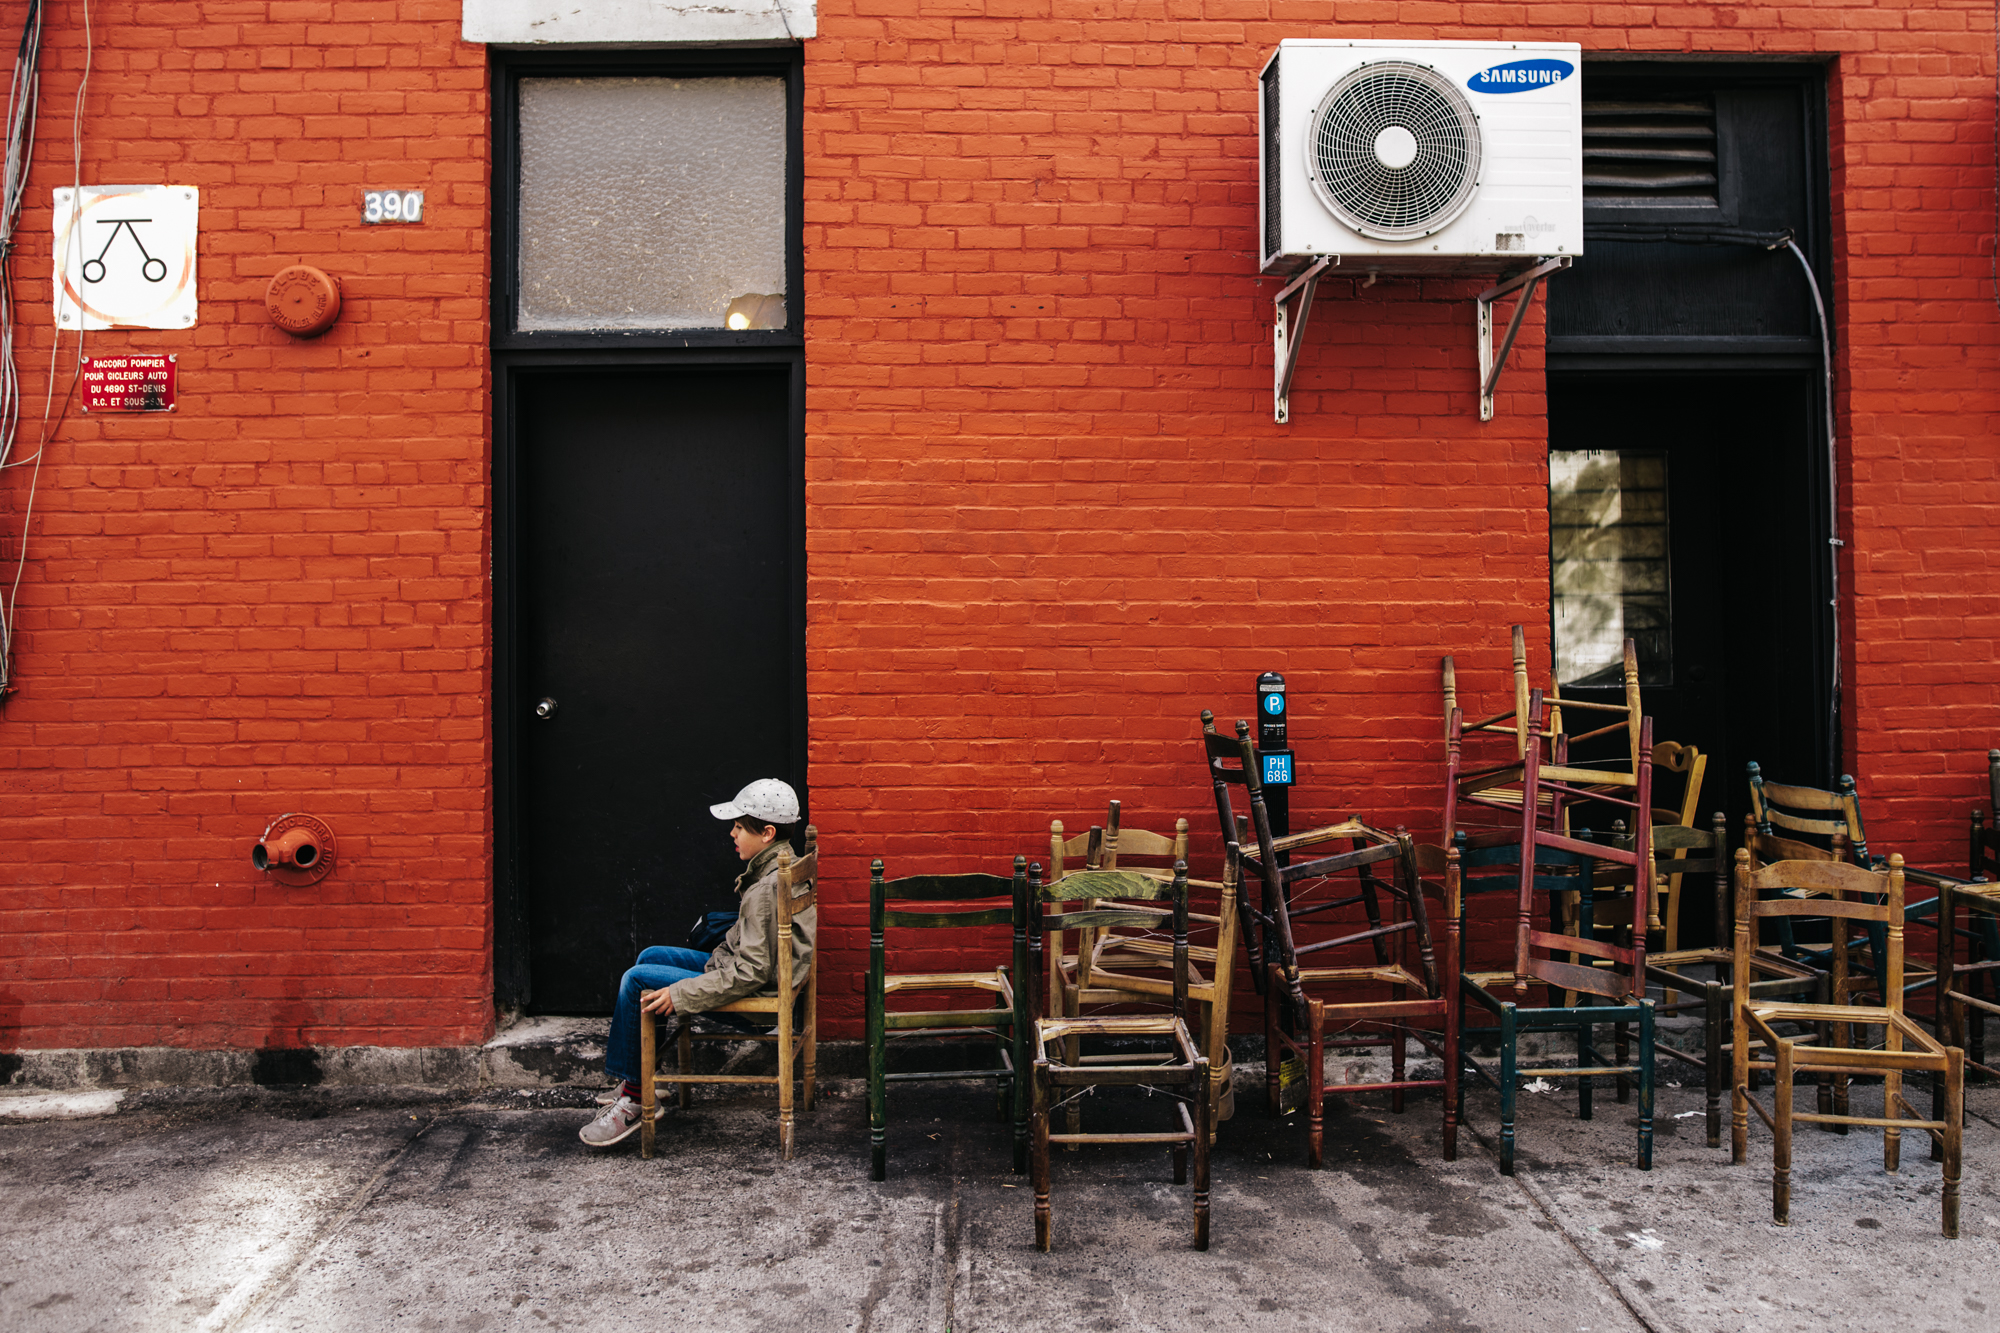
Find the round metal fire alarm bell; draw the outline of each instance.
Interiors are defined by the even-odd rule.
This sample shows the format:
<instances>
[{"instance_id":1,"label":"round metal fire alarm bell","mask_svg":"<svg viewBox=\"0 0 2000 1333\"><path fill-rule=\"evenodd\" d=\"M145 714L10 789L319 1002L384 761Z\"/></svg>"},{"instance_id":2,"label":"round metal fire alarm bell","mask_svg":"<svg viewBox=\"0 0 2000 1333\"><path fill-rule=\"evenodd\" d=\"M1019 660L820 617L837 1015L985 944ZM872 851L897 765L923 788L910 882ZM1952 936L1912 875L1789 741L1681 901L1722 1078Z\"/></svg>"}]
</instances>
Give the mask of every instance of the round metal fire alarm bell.
<instances>
[{"instance_id":1,"label":"round metal fire alarm bell","mask_svg":"<svg viewBox=\"0 0 2000 1333\"><path fill-rule=\"evenodd\" d=\"M267 290L267 308L272 322L294 337L309 337L323 332L335 322L342 306L339 281L319 269L306 265L295 265L283 269L274 276Z\"/></svg>"}]
</instances>

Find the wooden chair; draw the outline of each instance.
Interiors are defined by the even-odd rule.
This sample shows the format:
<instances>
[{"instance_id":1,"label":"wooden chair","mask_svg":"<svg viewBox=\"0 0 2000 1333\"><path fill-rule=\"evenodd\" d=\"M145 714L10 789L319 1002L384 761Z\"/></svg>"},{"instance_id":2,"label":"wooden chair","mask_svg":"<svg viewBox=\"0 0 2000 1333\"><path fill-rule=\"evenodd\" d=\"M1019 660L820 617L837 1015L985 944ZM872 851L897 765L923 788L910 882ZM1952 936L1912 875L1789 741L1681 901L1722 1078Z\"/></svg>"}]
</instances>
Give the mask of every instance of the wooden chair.
<instances>
[{"instance_id":1,"label":"wooden chair","mask_svg":"<svg viewBox=\"0 0 2000 1333\"><path fill-rule=\"evenodd\" d=\"M1239 845L1245 879L1257 878L1262 890L1255 905L1246 891L1238 908L1244 922L1243 934L1255 988L1271 1003L1266 970L1273 961L1281 964L1280 978L1297 1015L1303 1018L1307 1004L1296 977L1296 951L1291 936L1293 918L1337 911L1357 903L1365 904L1373 925L1381 925L1373 883L1364 879L1360 895L1343 898L1320 898L1294 906L1291 885L1339 873L1352 865L1328 866L1326 862L1343 860L1346 851L1302 861L1293 858L1302 850L1330 843L1392 844L1394 837L1354 819L1282 837L1274 836L1263 791L1260 756L1249 738L1249 723L1238 720L1233 738L1218 734L1211 711L1201 711L1202 739L1224 841ZM1229 793L1232 785L1244 788L1250 811L1239 816ZM1420 927L1428 941L1428 923Z\"/></svg>"},{"instance_id":2,"label":"wooden chair","mask_svg":"<svg viewBox=\"0 0 2000 1333\"><path fill-rule=\"evenodd\" d=\"M1797 1121L1869 1126L1884 1129L1884 1170L1898 1170L1902 1129L1921 1129L1936 1137L1943 1161L1943 1234L1958 1237L1963 1097L1963 1050L1943 1044L1903 1013L1904 871L1900 855L1890 855L1886 873L1831 861L1782 861L1755 869L1749 849L1738 849L1736 864L1736 954L1733 1048L1732 1161L1746 1160L1748 1112L1753 1108L1774 1134L1773 1221L1789 1224L1793 1128ZM1885 941L1880 1006L1808 1005L1751 997L1748 987L1760 919L1819 914L1841 921L1881 924ZM1818 1073L1881 1075L1885 1100L1880 1117L1797 1112L1794 1087L1801 1076ZM1942 1080L1943 1115L1926 1119L1901 1095L1904 1073L1924 1072ZM1749 1080L1752 1069L1768 1069L1773 1075L1773 1107L1768 1111L1751 1094ZM1780 1025L1832 1026L1837 1044L1824 1046L1817 1037L1781 1034ZM1885 1039L1880 1049L1850 1041L1854 1028L1882 1027ZM1842 993L1845 951L1834 949L1834 994ZM1768 1059L1757 1058L1752 1042L1760 1044Z\"/></svg>"},{"instance_id":3,"label":"wooden chair","mask_svg":"<svg viewBox=\"0 0 2000 1333\"><path fill-rule=\"evenodd\" d=\"M1940 888L1936 964L1938 980L1938 1035L1945 1043L1965 1048L1967 1067L1990 1078L2000 1078L2000 1069L1985 1063L1985 1014L2000 1014L2000 927L2000 749L1988 752L1990 813L1972 810L1967 879L1945 883ZM1972 947L1965 962L1957 961L1960 940L1971 941ZM1958 926L1960 912L1966 913L1966 926Z\"/></svg>"},{"instance_id":4,"label":"wooden chair","mask_svg":"<svg viewBox=\"0 0 2000 1333\"><path fill-rule=\"evenodd\" d=\"M1386 924L1379 910L1370 916L1373 926L1355 933L1335 926L1328 936L1297 945L1291 958L1272 961L1272 983L1266 992L1267 1101L1274 1115L1281 1111L1281 1067L1303 1062L1310 1168L1322 1166L1325 1094L1390 1091L1393 1111L1401 1113L1408 1088L1441 1088L1443 1160L1455 1160L1459 1109L1458 984L1459 852L1416 846L1400 828L1391 843L1360 846L1344 855L1319 861L1328 876L1352 868L1369 894L1390 907ZM1368 1048L1387 1044L1391 1058L1390 1081L1326 1084L1325 1063L1328 1050ZM1277 1021L1290 973L1307 992L1304 1032L1295 1038ZM1442 1063L1440 1078L1407 1079L1406 1044L1413 1037ZM1361 962L1315 966L1299 964L1300 957L1367 943L1373 956ZM1444 922L1442 958L1433 955L1427 920ZM1318 993L1329 987L1350 992L1333 1001ZM1340 1038L1339 1033L1375 1028L1359 1038ZM1435 905L1421 902L1427 892L1437 897ZM1377 869L1389 869L1392 878L1382 880Z\"/></svg>"},{"instance_id":5,"label":"wooden chair","mask_svg":"<svg viewBox=\"0 0 2000 1333\"><path fill-rule=\"evenodd\" d=\"M1695 829L1708 758L1699 748L1670 741L1655 745L1653 757L1656 784L1662 771L1684 775L1680 801L1674 807L1655 806L1652 813L1653 825ZM1678 847L1671 849L1656 848L1656 855L1671 852L1659 867L1661 876L1649 920L1649 930L1660 936L1664 952L1678 951L1683 875L1690 872L1680 862L1686 850ZM1716 907L1718 932L1714 937L1716 951L1720 951L1727 934L1723 903L1719 898ZM1719 867L1719 876L1725 884L1728 877L1726 865Z\"/></svg>"},{"instance_id":6,"label":"wooden chair","mask_svg":"<svg viewBox=\"0 0 2000 1333\"><path fill-rule=\"evenodd\" d=\"M1746 764L1752 806L1746 818L1745 843L1757 863L1769 863L1787 859L1829 859L1879 871L1887 862L1869 852L1855 781L1850 775L1842 775L1834 792L1766 781L1755 761ZM1780 950L1789 958L1807 961L1829 972L1828 953L1836 948L1849 956L1842 961L1848 992L1835 992L1831 1001L1841 1005L1881 984L1885 932L1877 925L1860 926L1857 937L1866 939L1871 963L1856 967L1851 954L1857 942L1836 928L1826 948L1802 947L1795 938L1794 920L1787 916L1775 923ZM1911 961L1906 966L1906 988L1912 992L1929 987L1936 980L1933 969ZM1939 903L1933 898L1905 906L1907 921L1932 925ZM1907 867L1904 882L1937 891L1951 877Z\"/></svg>"},{"instance_id":7,"label":"wooden chair","mask_svg":"<svg viewBox=\"0 0 2000 1333\"><path fill-rule=\"evenodd\" d=\"M1406 1079L1406 1044L1411 1037L1443 1059L1445 1045L1456 1046L1455 1025L1428 1035L1411 1018L1433 1023L1458 1000L1448 996L1450 972L1439 973L1429 912L1407 834L1387 834L1356 818L1283 838L1273 836L1261 782L1261 760L1244 721L1238 720L1233 738L1218 735L1211 711L1202 711L1203 743L1224 835L1233 846L1245 832L1254 835L1257 849L1241 853L1245 876L1256 875L1261 889L1258 905L1247 913L1260 946L1249 949L1253 969L1269 973L1258 987L1265 1008L1267 1102L1275 1115L1286 1101L1287 1069L1300 1079L1309 1109L1308 1156L1315 1168L1323 1157L1324 1051L1388 1045L1393 1075L1387 1083L1339 1085L1338 1091L1390 1090L1393 1110L1401 1113L1407 1088L1456 1085L1455 1053L1444 1078L1412 1082ZM1374 964L1304 969L1300 957L1362 943L1370 944ZM1391 998L1350 996L1330 1006L1304 994L1308 980L1318 985L1391 987ZM1341 1025L1382 1026L1381 1032L1327 1041L1327 1012ZM1359 904L1367 923L1359 932L1325 924ZM1455 1155L1456 1096L1446 1098L1446 1159ZM1236 815L1230 787L1243 786L1251 809L1247 818ZM1302 920L1323 928L1304 946L1295 939L1295 925ZM1400 857L1399 873L1386 882L1372 868ZM1356 892L1344 895L1333 886L1349 871L1357 872ZM1402 908L1397 920L1385 921L1383 902ZM1322 851L1306 860L1299 855L1312 847ZM1324 850L1328 843L1346 844L1345 850ZM1316 1032L1312 1005L1321 1005Z\"/></svg>"},{"instance_id":8,"label":"wooden chair","mask_svg":"<svg viewBox=\"0 0 2000 1333\"><path fill-rule=\"evenodd\" d=\"M1052 1247L1050 1144L1169 1144L1172 1149L1175 1185L1186 1183L1189 1149L1194 1157L1194 1248L1208 1249L1210 1213L1209 1182L1209 1063L1184 1022L1189 1002L1187 883L1184 863L1176 866L1170 883L1131 871L1080 871L1046 887L1035 882L1034 952L1038 968L1043 962L1042 932L1054 928L1156 933L1164 921L1158 903L1170 904L1172 979L1168 1014L1036 1015L1033 1026L1033 1096L1036 1248L1045 1252ZM1099 1087L1138 1086L1167 1093L1179 1122L1178 1128L1155 1131L1054 1133L1050 1124L1054 1109ZM1119 1049L1071 1063L1065 1054L1074 1039L1110 1041ZM1131 1051L1132 1044L1149 1042L1166 1049ZM1078 902L1096 905L1086 910L1064 910Z\"/></svg>"},{"instance_id":9,"label":"wooden chair","mask_svg":"<svg viewBox=\"0 0 2000 1333\"><path fill-rule=\"evenodd\" d=\"M1052 926L1045 934L1046 1013L1079 1017L1087 1007L1160 1003L1171 994L1171 944L1152 933L1097 929L1077 931L1078 948L1068 953L1065 932ZM1220 884L1188 879L1189 891L1214 890L1217 900L1216 914L1189 912L1190 929L1208 936L1208 944L1190 944L1189 1000L1191 1025L1199 1035L1211 1065L1211 1130L1234 1115L1233 1058L1228 1045L1230 1006L1238 932L1237 902L1241 883L1240 858L1231 843ZM1188 824L1177 819L1174 838L1122 826L1121 802L1111 800L1105 824L1065 839L1062 821L1052 821L1049 883L1056 884L1079 868L1087 870L1130 870L1170 882L1174 866L1187 860ZM1080 1127L1080 1106L1071 1103L1068 1128L1075 1133ZM1134 858L1165 859L1165 865L1132 864ZM1070 910L1094 910L1094 904L1070 903ZM1078 1063L1074 1044L1066 1054L1067 1063Z\"/></svg>"},{"instance_id":10,"label":"wooden chair","mask_svg":"<svg viewBox=\"0 0 2000 1333\"><path fill-rule=\"evenodd\" d=\"M1643 956L1625 950L1578 965L1575 952L1591 940L1548 932L1530 932L1531 957L1499 970L1463 970L1460 983L1470 1003L1462 1010L1461 1066L1493 1087L1500 1097L1500 1172L1515 1174L1517 1095L1522 1077L1578 1080L1578 1117L1592 1119L1594 1079L1610 1075L1621 1103L1630 1098L1632 1082L1638 1083L1638 1168L1647 1171L1652 1165L1655 1032L1655 1005L1644 993ZM1502 840L1500 833L1472 839L1461 829L1453 844L1461 854L1462 901L1470 900L1482 878L1519 893L1523 885L1544 901L1552 920L1564 895L1575 894L1585 937L1592 933L1598 887L1618 888L1620 866L1598 867L1598 854L1604 850L1584 831L1559 843ZM1523 1069L1519 1063L1519 1038L1537 1033L1573 1033L1576 1046L1575 1066L1552 1065ZM1629 1026L1637 1028L1636 1058L1606 1061L1593 1044L1593 1027L1613 1024L1620 1049L1626 1047ZM1512 983L1521 994L1520 963L1530 964L1529 978L1546 986L1546 1003L1536 1008L1500 995ZM1645 896L1625 885L1623 918L1630 933L1644 938ZM1498 1041L1497 1073L1488 1071L1472 1053L1475 1036ZM1473 1004L1496 1020L1491 1028L1472 1027Z\"/></svg>"},{"instance_id":11,"label":"wooden chair","mask_svg":"<svg viewBox=\"0 0 2000 1333\"><path fill-rule=\"evenodd\" d=\"M1599 793L1626 794L1636 784L1643 712L1635 641L1624 641L1621 677L1625 696L1623 705L1563 698L1554 681L1543 695L1543 715L1538 722L1529 718L1531 696L1523 626L1511 626L1513 669L1513 708L1470 722L1459 704L1454 658L1446 657L1441 664L1447 740L1447 774L1443 818L1445 842L1452 840L1464 816L1483 813L1503 827L1517 821L1522 805L1526 763L1531 749L1541 748L1544 767L1567 769L1566 786L1538 791L1537 804L1541 821L1559 832L1566 828L1566 809ZM1624 757L1571 763L1571 747L1622 731L1628 739ZM1573 735L1565 732L1565 709L1608 717L1608 724Z\"/></svg>"},{"instance_id":12,"label":"wooden chair","mask_svg":"<svg viewBox=\"0 0 2000 1333\"><path fill-rule=\"evenodd\" d=\"M776 1026L774 1033L694 1033L689 1015L671 1014L678 1057L677 1073L658 1071L658 1015L641 1014L641 1157L653 1156L657 1099L667 1086L676 1086L681 1109L691 1104L691 1084L773 1084L777 1090L781 1160L793 1158L795 1125L794 1096L795 1066L803 1109L813 1110L816 1083L817 987L819 948L812 949L802 977L794 962L794 921L817 908L817 830L809 824L804 831L804 853L794 860L788 846L779 847L773 991L740 999L705 1012L755 1016ZM695 1041L766 1042L776 1044L777 1068L769 1075L690 1073ZM642 1003L657 992L643 992Z\"/></svg>"},{"instance_id":13,"label":"wooden chair","mask_svg":"<svg viewBox=\"0 0 2000 1333\"><path fill-rule=\"evenodd\" d=\"M1699 1010L1704 1016L1704 1053L1698 1056L1661 1042L1656 1052L1695 1066L1703 1071L1706 1094L1706 1143L1711 1148L1721 1147L1721 1104L1726 1066L1733 1054L1729 1045L1736 953L1721 942L1732 940L1733 914L1730 905L1731 862L1725 816L1717 810L1707 831L1678 824L1654 827L1655 853L1662 869L1671 864L1680 876L1709 876L1714 895L1716 947L1648 953L1646 965L1649 977L1664 990L1656 1013L1667 1014ZM1824 973L1760 949L1752 954L1749 994L1758 1000L1780 996L1807 997L1818 1003L1828 1003ZM1695 976L1695 969L1708 969L1709 976ZM1684 990L1699 998L1680 1000Z\"/></svg>"},{"instance_id":14,"label":"wooden chair","mask_svg":"<svg viewBox=\"0 0 2000 1333\"><path fill-rule=\"evenodd\" d=\"M914 876L888 880L881 859L872 862L870 881L870 954L866 996L866 1015L872 1180L886 1179L887 1084L900 1082L996 1079L1003 1120L1011 1098L1014 1124L1013 1170L1027 1169L1027 1042L1032 1004L1019 983L1028 976L1029 881L1026 857L1015 856L1012 877L978 873ZM958 970L888 971L887 931L965 931L1011 925L1011 965L995 962L979 968L963 966L977 951L957 936L934 937L926 956L960 963ZM905 1040L926 1035L952 1040L980 1034L994 1039L998 1063L993 1067L887 1072L887 1048L891 1037ZM984 1008L891 1009L894 996L976 996L991 1001Z\"/></svg>"}]
</instances>

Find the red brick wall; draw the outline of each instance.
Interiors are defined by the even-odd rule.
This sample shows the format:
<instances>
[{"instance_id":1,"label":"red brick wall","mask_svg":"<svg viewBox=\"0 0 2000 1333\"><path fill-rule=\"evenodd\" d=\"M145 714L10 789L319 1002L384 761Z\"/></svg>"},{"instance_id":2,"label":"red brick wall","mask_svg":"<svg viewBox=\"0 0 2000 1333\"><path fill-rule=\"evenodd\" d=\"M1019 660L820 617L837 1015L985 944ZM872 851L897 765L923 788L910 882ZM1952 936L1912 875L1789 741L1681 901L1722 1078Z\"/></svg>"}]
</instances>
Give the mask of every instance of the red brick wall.
<instances>
[{"instance_id":1,"label":"red brick wall","mask_svg":"<svg viewBox=\"0 0 2000 1333\"><path fill-rule=\"evenodd\" d=\"M142 4L97 2L81 152L85 183L181 183L200 187L199 324L191 330L89 334L85 353L177 352L180 408L168 417L63 415L44 458L20 597L15 693L0 726L0 1047L476 1042L491 1028L487 544L487 75L483 50L457 42L459 6L449 0ZM19 454L35 450L49 358L51 188L71 182L69 119L85 53L81 5L48 6L42 122L15 264L22 368L30 393ZM270 818L297 809L325 817L339 836L339 870L315 888L283 889L250 867L249 849ZM344 313L328 334L299 342L269 323L262 298L271 274L304 261L343 280ZM362 187L424 188L429 213L421 226L362 228ZM14 469L0 483L10 578L29 475Z\"/></svg>"},{"instance_id":2,"label":"red brick wall","mask_svg":"<svg viewBox=\"0 0 2000 1333\"><path fill-rule=\"evenodd\" d=\"M1255 272L1254 70L1282 36L1573 39L1596 51L1818 53L1831 59L1842 478L1846 497L1850 751L1879 845L1947 861L1986 746L2000 739L1993 420L1992 16L1978 3L1630 6L1416 3L1101 5L1049 0L825 0L806 64L811 761L814 813L828 840L827 989L835 1031L852 1029L868 857L905 869L987 864L1041 849L1050 816L1085 827L1115 794L1141 827L1191 817L1207 870L1214 850L1193 736L1200 708L1245 715L1257 671L1287 673L1305 782L1299 820L1357 811L1432 832L1441 759L1435 659L1456 650L1468 697L1500 689L1507 623L1527 622L1538 667L1547 663L1541 309L1524 330L1492 424L1476 422L1469 286L1326 284L1285 428L1269 421L1269 293ZM486 69L449 3L100 4L83 151L87 182L170 181L203 188L202 321L192 332L96 334L89 349L178 351L182 409L173 418L64 419L50 444L20 601L19 683L0 729L0 1046L470 1042L490 1025L490 756L487 734ZM43 131L18 262L24 368L38 395L48 351L48 189L68 180L67 112L83 54L77 6L52 11ZM343 870L317 890L279 890L247 866L247 846L272 815L299 808L328 817L342 836ZM349 310L323 339L294 343L261 315L267 276L302 260L343 278ZM358 192L375 183L425 187L431 212L422 228L360 229ZM18 532L25 476L0 480L9 530Z\"/></svg>"},{"instance_id":3,"label":"red brick wall","mask_svg":"<svg viewBox=\"0 0 2000 1333\"><path fill-rule=\"evenodd\" d=\"M1285 428L1270 421L1270 284L1256 282L1255 70L1284 36L1582 41L1587 51L1816 54L1832 59L1840 418L1848 532L1850 751L1879 845L1955 863L1986 746L2000 742L2000 674L1991 647L2000 595L1993 409L1993 19L1982 4L1827 3L1811 7L1356 3L1148 5L822 0L820 38L807 46L808 464L812 784L834 889L826 936L829 1000L853 1014L866 910L850 892L876 853L898 868L988 864L1044 846L1050 816L1085 827L1114 795L1142 827L1189 815L1212 859L1213 823L1195 742L1199 709L1245 716L1258 671L1286 673L1303 781L1294 821L1360 812L1434 835L1442 759L1436 659L1455 650L1467 694L1488 699L1505 689L1507 624L1527 622L1537 673L1547 669L1546 440L1539 302L1507 372L1496 421L1476 421L1470 289L1441 283L1324 284ZM964 835L941 855L940 829Z\"/></svg>"}]
</instances>

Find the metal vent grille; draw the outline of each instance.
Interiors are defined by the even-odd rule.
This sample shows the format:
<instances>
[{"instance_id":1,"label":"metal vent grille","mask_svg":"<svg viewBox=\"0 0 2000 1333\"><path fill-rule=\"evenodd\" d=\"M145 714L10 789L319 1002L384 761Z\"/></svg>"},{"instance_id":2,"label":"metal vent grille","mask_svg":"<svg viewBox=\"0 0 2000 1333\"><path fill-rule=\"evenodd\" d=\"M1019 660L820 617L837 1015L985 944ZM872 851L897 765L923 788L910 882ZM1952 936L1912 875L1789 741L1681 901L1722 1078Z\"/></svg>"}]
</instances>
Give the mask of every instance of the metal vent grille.
<instances>
[{"instance_id":1,"label":"metal vent grille","mask_svg":"<svg viewBox=\"0 0 2000 1333\"><path fill-rule=\"evenodd\" d=\"M1480 181L1481 141L1477 116L1457 86L1429 67L1399 60L1362 64L1337 82L1314 111L1307 143L1308 176L1317 194L1343 223L1360 234L1379 239L1407 239L1433 234L1456 218L1470 202Z\"/></svg>"},{"instance_id":2,"label":"metal vent grille","mask_svg":"<svg viewBox=\"0 0 2000 1333\"><path fill-rule=\"evenodd\" d=\"M1279 61L1273 60L1263 77L1262 100L1264 136L1264 252L1267 257L1277 253L1281 242L1280 134Z\"/></svg>"},{"instance_id":3,"label":"metal vent grille","mask_svg":"<svg viewBox=\"0 0 2000 1333\"><path fill-rule=\"evenodd\" d=\"M1712 205L1718 204L1718 167L1715 105L1712 97L1678 97L1653 100L1621 99L1583 102L1583 180L1585 201L1613 205L1645 205L1673 201Z\"/></svg>"}]
</instances>

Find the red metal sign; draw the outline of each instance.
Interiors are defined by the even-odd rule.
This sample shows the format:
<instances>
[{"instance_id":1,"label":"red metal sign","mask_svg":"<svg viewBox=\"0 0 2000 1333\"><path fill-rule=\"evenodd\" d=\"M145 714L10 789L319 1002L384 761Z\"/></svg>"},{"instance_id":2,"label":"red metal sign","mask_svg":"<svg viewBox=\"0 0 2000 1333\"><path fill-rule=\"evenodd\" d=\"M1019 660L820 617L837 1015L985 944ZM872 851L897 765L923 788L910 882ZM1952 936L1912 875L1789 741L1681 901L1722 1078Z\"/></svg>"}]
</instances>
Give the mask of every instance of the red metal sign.
<instances>
[{"instance_id":1,"label":"red metal sign","mask_svg":"<svg viewBox=\"0 0 2000 1333\"><path fill-rule=\"evenodd\" d=\"M177 371L176 356L169 354L126 354L115 356L83 358L80 381L83 410L87 412L142 412L174 410L176 403Z\"/></svg>"}]
</instances>

